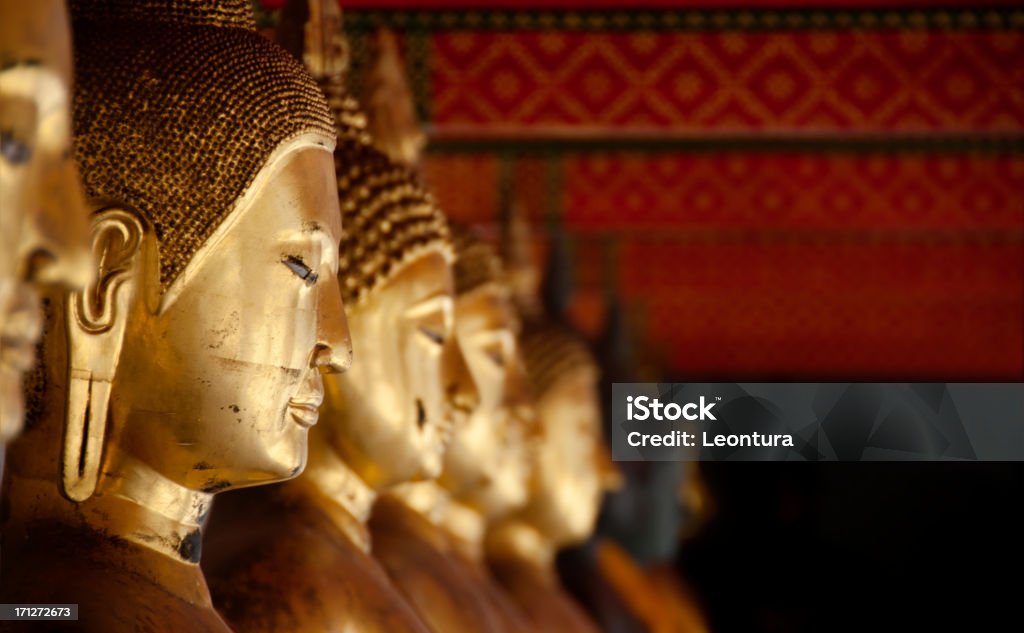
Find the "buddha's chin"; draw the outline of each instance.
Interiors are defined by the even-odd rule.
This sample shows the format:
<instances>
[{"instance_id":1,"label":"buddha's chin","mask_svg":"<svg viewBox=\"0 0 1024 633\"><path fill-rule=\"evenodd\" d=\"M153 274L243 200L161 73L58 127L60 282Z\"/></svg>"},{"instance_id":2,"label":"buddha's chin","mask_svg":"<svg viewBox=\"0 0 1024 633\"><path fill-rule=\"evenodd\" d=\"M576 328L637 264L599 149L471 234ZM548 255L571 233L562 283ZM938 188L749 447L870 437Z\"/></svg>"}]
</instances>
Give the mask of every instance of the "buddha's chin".
<instances>
[{"instance_id":1,"label":"buddha's chin","mask_svg":"<svg viewBox=\"0 0 1024 633\"><path fill-rule=\"evenodd\" d=\"M268 451L268 456L270 481L289 479L298 475L303 471L306 463L308 440L308 429L297 424L290 424L275 446Z\"/></svg>"},{"instance_id":2,"label":"buddha's chin","mask_svg":"<svg viewBox=\"0 0 1024 633\"><path fill-rule=\"evenodd\" d=\"M445 448L445 444L442 439L436 438L428 444L423 452L421 465L416 478L423 480L436 480L440 475L443 468L443 459Z\"/></svg>"},{"instance_id":3,"label":"buddha's chin","mask_svg":"<svg viewBox=\"0 0 1024 633\"><path fill-rule=\"evenodd\" d=\"M527 494L526 483L522 481L516 481L514 477L498 477L492 489L484 496L483 503L479 504L484 510L487 517L493 519L500 518L523 506L527 500Z\"/></svg>"},{"instance_id":4,"label":"buddha's chin","mask_svg":"<svg viewBox=\"0 0 1024 633\"><path fill-rule=\"evenodd\" d=\"M24 403L22 389L22 373L0 362L0 441L4 444L15 438L22 429L24 413Z\"/></svg>"},{"instance_id":5,"label":"buddha's chin","mask_svg":"<svg viewBox=\"0 0 1024 633\"><path fill-rule=\"evenodd\" d=\"M428 458L421 462L418 468L413 469L406 469L405 472L398 472L394 474L392 478L398 483L411 482L436 481L441 471L440 460L435 460Z\"/></svg>"}]
</instances>

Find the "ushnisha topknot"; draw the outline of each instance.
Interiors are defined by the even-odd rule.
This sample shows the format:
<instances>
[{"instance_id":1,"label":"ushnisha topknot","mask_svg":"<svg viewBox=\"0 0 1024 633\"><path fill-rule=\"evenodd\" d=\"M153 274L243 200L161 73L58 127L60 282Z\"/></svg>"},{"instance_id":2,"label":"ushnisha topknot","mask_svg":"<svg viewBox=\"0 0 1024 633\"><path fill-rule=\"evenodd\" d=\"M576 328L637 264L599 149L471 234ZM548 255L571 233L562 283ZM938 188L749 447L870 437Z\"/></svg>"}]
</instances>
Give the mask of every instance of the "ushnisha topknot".
<instances>
[{"instance_id":1,"label":"ushnisha topknot","mask_svg":"<svg viewBox=\"0 0 1024 633\"><path fill-rule=\"evenodd\" d=\"M591 371L596 378L598 369L596 360L582 339L566 327L546 319L531 319L525 323L520 343L522 350L524 362L534 397L539 399L563 377L577 371Z\"/></svg>"},{"instance_id":2,"label":"ushnisha topknot","mask_svg":"<svg viewBox=\"0 0 1024 633\"><path fill-rule=\"evenodd\" d=\"M256 33L249 0L70 0L75 51L74 149L89 197L129 206L152 224L160 244L160 283L165 291L198 250L228 216L276 148L299 135L310 134L329 150L335 145L334 123L323 94L304 68L285 51Z\"/></svg>"},{"instance_id":3,"label":"ushnisha topknot","mask_svg":"<svg viewBox=\"0 0 1024 633\"><path fill-rule=\"evenodd\" d=\"M452 225L451 230L456 259L453 269L456 295L461 296L487 284L496 284L509 293L501 259L495 248L469 228L461 225Z\"/></svg>"},{"instance_id":4,"label":"ushnisha topknot","mask_svg":"<svg viewBox=\"0 0 1024 633\"><path fill-rule=\"evenodd\" d=\"M340 205L342 210L344 234L339 251L339 274L343 298L347 305L356 305L399 271L410 260L422 253L432 251L441 253L450 261L454 260L447 221L430 196L418 183L411 170L397 164L371 145L345 136L339 131L342 140L334 152Z\"/></svg>"}]
</instances>

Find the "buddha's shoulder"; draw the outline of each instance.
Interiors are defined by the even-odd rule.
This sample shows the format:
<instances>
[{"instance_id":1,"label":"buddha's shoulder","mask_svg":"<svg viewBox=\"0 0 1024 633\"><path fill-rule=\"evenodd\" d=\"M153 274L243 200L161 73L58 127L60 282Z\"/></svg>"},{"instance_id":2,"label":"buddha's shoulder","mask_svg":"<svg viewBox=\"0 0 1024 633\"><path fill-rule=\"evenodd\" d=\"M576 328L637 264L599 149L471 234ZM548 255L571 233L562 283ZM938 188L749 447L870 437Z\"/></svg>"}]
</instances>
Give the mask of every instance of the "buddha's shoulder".
<instances>
[{"instance_id":1,"label":"buddha's shoulder","mask_svg":"<svg viewBox=\"0 0 1024 633\"><path fill-rule=\"evenodd\" d=\"M367 552L336 527L310 510L297 507L275 516L254 535L242 536L248 543L243 547L235 547L229 559L217 554L204 545L204 565L215 605L234 629L257 633L263 631L329 631L427 633L422 623L391 583L385 571Z\"/></svg>"},{"instance_id":2,"label":"buddha's shoulder","mask_svg":"<svg viewBox=\"0 0 1024 633\"><path fill-rule=\"evenodd\" d=\"M392 585L383 570L369 557L340 555L338 550L328 548L322 551L323 557L288 561L284 559L268 558L253 564L231 577L211 578L211 589L216 607L236 630L254 633L278 631L311 632L331 631L415 633L428 633L420 619Z\"/></svg>"},{"instance_id":3,"label":"buddha's shoulder","mask_svg":"<svg viewBox=\"0 0 1024 633\"><path fill-rule=\"evenodd\" d=\"M126 569L117 563L118 548L100 548L63 556L58 555L16 556L9 566L5 561L2 591L3 602L27 604L78 604L78 620L73 623L52 623L54 631L76 631L88 633L114 633L125 632L168 633L187 630L199 633L230 633L228 627L209 604L194 604L169 591L150 576ZM0 631L38 631L40 623L35 621L34 626L22 626L16 623L4 623Z\"/></svg>"},{"instance_id":4,"label":"buddha's shoulder","mask_svg":"<svg viewBox=\"0 0 1024 633\"><path fill-rule=\"evenodd\" d=\"M285 582L310 591L323 584L331 586L352 575L364 582L373 580L371 571L366 570L369 555L332 523L317 509L302 505L280 507L278 512L261 516L258 521L249 521L241 516L223 517L213 516L204 539L202 567L212 585L243 583L258 586L278 586Z\"/></svg>"}]
</instances>

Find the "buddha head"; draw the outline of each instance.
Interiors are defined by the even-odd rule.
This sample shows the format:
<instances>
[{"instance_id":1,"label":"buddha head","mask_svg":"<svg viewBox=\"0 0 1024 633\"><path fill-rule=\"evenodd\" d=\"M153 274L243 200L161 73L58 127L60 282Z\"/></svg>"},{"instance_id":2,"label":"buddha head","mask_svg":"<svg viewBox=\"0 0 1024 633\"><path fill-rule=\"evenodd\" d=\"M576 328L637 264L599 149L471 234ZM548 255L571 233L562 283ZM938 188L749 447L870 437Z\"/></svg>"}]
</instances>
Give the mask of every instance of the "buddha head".
<instances>
[{"instance_id":1,"label":"buddha head","mask_svg":"<svg viewBox=\"0 0 1024 633\"><path fill-rule=\"evenodd\" d=\"M533 460L528 503L517 516L534 527L552 543L563 546L584 540L592 531L608 479L608 460L602 441L597 385L598 371L595 361L583 342L568 330L549 322L527 322L522 340L525 364L532 388L541 436L537 442Z\"/></svg>"},{"instance_id":2,"label":"buddha head","mask_svg":"<svg viewBox=\"0 0 1024 633\"><path fill-rule=\"evenodd\" d=\"M500 259L493 247L465 230L455 232L456 261L455 266L455 337L479 393L479 401L465 422L456 429L446 455L440 483L458 499L491 520L525 504L527 494L529 426L533 424L532 411L518 344L519 323L504 276Z\"/></svg>"},{"instance_id":3,"label":"buddha head","mask_svg":"<svg viewBox=\"0 0 1024 633\"><path fill-rule=\"evenodd\" d=\"M21 429L23 410L22 375L35 361L37 339L41 330L41 316L34 287L40 283L79 287L87 281L87 214L76 167L70 155L71 137L71 62L70 35L63 0L43 0L39 2L0 0L0 125L0 446Z\"/></svg>"},{"instance_id":4,"label":"buddha head","mask_svg":"<svg viewBox=\"0 0 1024 633\"><path fill-rule=\"evenodd\" d=\"M93 283L52 307L58 327L47 336L45 388L66 392L60 470L64 495L80 502L104 485L98 474L119 463L141 464L164 479L191 490L209 492L292 477L305 466L307 429L316 422L323 391L322 374L346 369L351 352L336 275L341 228L333 171L334 126L325 99L304 69L285 52L255 33L249 1L187 2L180 0L84 0L71 3L76 41L75 149L92 211L92 248L96 263Z\"/></svg>"},{"instance_id":5,"label":"buddha head","mask_svg":"<svg viewBox=\"0 0 1024 633\"><path fill-rule=\"evenodd\" d=\"M452 273L453 254L445 218L406 168L397 165L367 142L342 136L335 162L346 235L341 246L340 279L348 313L354 351L359 360L348 373L329 379L323 430L330 445L362 481L378 491L405 481L435 478L440 472L444 450L458 411L468 411L476 395L452 336L454 317Z\"/></svg>"}]
</instances>

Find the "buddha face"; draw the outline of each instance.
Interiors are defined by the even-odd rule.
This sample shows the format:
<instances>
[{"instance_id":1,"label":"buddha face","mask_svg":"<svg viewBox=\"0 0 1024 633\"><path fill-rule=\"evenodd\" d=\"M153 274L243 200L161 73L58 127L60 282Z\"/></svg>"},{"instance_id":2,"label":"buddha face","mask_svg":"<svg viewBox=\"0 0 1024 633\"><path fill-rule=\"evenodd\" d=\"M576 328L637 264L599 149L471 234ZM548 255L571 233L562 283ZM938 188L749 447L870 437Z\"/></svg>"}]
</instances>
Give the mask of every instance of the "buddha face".
<instances>
[{"instance_id":1,"label":"buddha face","mask_svg":"<svg viewBox=\"0 0 1024 633\"><path fill-rule=\"evenodd\" d=\"M526 518L553 542L562 546L584 540L593 529L604 489L600 457L600 412L593 373L588 370L577 370L562 377L537 400L537 414L545 434L538 443L532 476L530 500L525 511Z\"/></svg>"},{"instance_id":2,"label":"buddha face","mask_svg":"<svg viewBox=\"0 0 1024 633\"><path fill-rule=\"evenodd\" d=\"M456 300L455 337L479 394L479 402L465 422L456 429L446 456L440 482L458 498L492 519L519 507L526 501L528 469L524 420L529 410L515 330L515 320L507 295L493 282L477 288Z\"/></svg>"},{"instance_id":3,"label":"buddha face","mask_svg":"<svg viewBox=\"0 0 1024 633\"><path fill-rule=\"evenodd\" d=\"M20 431L23 407L21 388L22 375L35 361L35 344L41 330L41 319L33 286L40 283L77 286L87 281L87 214L75 165L70 156L70 40L63 2L49 1L26 3L13 0L0 0L0 125L0 445Z\"/></svg>"},{"instance_id":4,"label":"buddha face","mask_svg":"<svg viewBox=\"0 0 1024 633\"><path fill-rule=\"evenodd\" d=\"M212 492L236 486L281 479L298 474L305 464L307 431L317 420L323 393L322 373L344 371L350 362L351 349L337 280L338 252L341 230L332 156L324 147L308 142L295 144L273 157L257 176L241 204L196 255L153 309L149 301L159 283L155 265L143 263L130 314L114 317L127 319L110 405L116 449L152 467L163 476L190 489ZM93 238L102 260L114 260L118 247L132 240L101 232ZM109 274L100 267L97 285L102 287ZM96 219L102 226L103 212Z\"/></svg>"},{"instance_id":5,"label":"buddha face","mask_svg":"<svg viewBox=\"0 0 1024 633\"><path fill-rule=\"evenodd\" d=\"M438 475L452 423L446 388L449 383L444 367L452 344L453 306L450 261L439 251L427 251L405 265L348 313L355 353L358 360L347 374L329 378L324 413L329 440L340 455L367 484L377 489L418 478L433 478Z\"/></svg>"}]
</instances>

